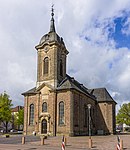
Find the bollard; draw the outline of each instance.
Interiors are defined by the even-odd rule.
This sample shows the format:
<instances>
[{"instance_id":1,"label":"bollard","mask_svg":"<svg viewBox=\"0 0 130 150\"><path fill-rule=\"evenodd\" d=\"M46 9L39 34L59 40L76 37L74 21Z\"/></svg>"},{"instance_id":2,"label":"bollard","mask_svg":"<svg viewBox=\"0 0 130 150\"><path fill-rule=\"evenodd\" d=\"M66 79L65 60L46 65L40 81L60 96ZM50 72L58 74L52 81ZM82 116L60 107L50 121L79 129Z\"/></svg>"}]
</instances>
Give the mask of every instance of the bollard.
<instances>
[{"instance_id":1,"label":"bollard","mask_svg":"<svg viewBox=\"0 0 130 150\"><path fill-rule=\"evenodd\" d=\"M41 137L41 145L44 145L44 137Z\"/></svg>"},{"instance_id":2,"label":"bollard","mask_svg":"<svg viewBox=\"0 0 130 150\"><path fill-rule=\"evenodd\" d=\"M123 140L121 138L120 143L120 150L123 150Z\"/></svg>"},{"instance_id":3,"label":"bollard","mask_svg":"<svg viewBox=\"0 0 130 150\"><path fill-rule=\"evenodd\" d=\"M23 135L22 140L22 144L25 144L25 137Z\"/></svg>"},{"instance_id":4,"label":"bollard","mask_svg":"<svg viewBox=\"0 0 130 150\"><path fill-rule=\"evenodd\" d=\"M65 146L67 145L67 138L66 137L64 138Z\"/></svg>"},{"instance_id":5,"label":"bollard","mask_svg":"<svg viewBox=\"0 0 130 150\"><path fill-rule=\"evenodd\" d=\"M90 136L89 141L89 148L92 148L92 140Z\"/></svg>"}]
</instances>

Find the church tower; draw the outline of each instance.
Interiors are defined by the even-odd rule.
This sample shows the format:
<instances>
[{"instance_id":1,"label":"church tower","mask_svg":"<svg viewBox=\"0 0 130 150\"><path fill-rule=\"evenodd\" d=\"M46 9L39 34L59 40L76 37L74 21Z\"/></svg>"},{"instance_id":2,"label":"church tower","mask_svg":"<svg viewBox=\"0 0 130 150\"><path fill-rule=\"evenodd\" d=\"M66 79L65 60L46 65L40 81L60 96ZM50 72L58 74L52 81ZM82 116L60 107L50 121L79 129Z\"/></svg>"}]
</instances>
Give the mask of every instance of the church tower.
<instances>
[{"instance_id":1,"label":"church tower","mask_svg":"<svg viewBox=\"0 0 130 150\"><path fill-rule=\"evenodd\" d=\"M36 88L37 88L44 83L51 85L54 88L56 88L61 81L65 78L66 74L66 59L68 52L63 41L63 38L61 37L56 33L54 21L54 10L52 5L51 19L50 24L50 31L42 37L39 44L35 47L37 51L38 58L37 67L37 81Z\"/></svg>"}]
</instances>

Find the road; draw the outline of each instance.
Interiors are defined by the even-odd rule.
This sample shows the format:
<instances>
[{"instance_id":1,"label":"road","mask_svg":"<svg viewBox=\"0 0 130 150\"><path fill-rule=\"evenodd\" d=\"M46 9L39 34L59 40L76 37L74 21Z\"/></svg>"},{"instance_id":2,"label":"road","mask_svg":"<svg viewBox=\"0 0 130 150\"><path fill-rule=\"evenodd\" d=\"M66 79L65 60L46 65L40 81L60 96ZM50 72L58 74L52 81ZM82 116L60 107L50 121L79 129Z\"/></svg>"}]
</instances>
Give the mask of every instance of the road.
<instances>
[{"instance_id":1,"label":"road","mask_svg":"<svg viewBox=\"0 0 130 150\"><path fill-rule=\"evenodd\" d=\"M0 137L0 150L61 150L62 138L61 136L53 137L49 137L44 141L44 145L41 145L40 137L38 136L26 136L25 139L25 144L23 145L21 144L22 138L22 136L11 136L10 138ZM92 150L114 150L116 149L117 141L117 136L115 135L111 135L107 136L92 136L93 146L92 145ZM66 137L67 141L66 150L89 150L88 145L88 141L89 137L87 136L78 136L76 137ZM119 135L122 140L123 140L124 150L130 150L130 135Z\"/></svg>"}]
</instances>

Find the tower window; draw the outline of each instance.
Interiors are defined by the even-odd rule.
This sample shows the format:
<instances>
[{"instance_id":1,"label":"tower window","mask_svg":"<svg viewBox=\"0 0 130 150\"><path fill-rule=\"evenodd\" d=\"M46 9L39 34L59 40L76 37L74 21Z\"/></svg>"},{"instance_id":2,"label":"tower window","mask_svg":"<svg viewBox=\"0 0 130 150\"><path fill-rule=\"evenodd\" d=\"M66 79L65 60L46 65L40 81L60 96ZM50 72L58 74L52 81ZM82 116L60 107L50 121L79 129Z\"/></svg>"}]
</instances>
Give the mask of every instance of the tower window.
<instances>
[{"instance_id":1,"label":"tower window","mask_svg":"<svg viewBox=\"0 0 130 150\"><path fill-rule=\"evenodd\" d=\"M60 125L64 124L64 102L63 101L59 103L59 123Z\"/></svg>"},{"instance_id":2,"label":"tower window","mask_svg":"<svg viewBox=\"0 0 130 150\"><path fill-rule=\"evenodd\" d=\"M45 101L42 105L42 112L47 112L47 103Z\"/></svg>"},{"instance_id":3,"label":"tower window","mask_svg":"<svg viewBox=\"0 0 130 150\"><path fill-rule=\"evenodd\" d=\"M43 71L44 74L48 74L49 70L49 61L48 57L45 57L43 62L44 66Z\"/></svg>"},{"instance_id":4,"label":"tower window","mask_svg":"<svg viewBox=\"0 0 130 150\"><path fill-rule=\"evenodd\" d=\"M61 59L60 62L60 76L63 76L63 63Z\"/></svg>"},{"instance_id":5,"label":"tower window","mask_svg":"<svg viewBox=\"0 0 130 150\"><path fill-rule=\"evenodd\" d=\"M30 117L29 124L32 125L34 124L34 104L31 104L30 107Z\"/></svg>"}]
</instances>

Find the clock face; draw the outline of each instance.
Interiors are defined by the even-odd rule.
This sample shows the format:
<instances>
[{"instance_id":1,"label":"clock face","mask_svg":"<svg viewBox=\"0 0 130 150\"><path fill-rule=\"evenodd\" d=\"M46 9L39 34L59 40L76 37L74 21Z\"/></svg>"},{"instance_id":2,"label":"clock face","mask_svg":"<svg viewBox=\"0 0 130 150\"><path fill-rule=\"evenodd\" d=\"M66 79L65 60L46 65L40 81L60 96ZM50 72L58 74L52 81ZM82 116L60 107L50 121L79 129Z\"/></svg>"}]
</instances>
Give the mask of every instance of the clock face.
<instances>
[{"instance_id":1,"label":"clock face","mask_svg":"<svg viewBox=\"0 0 130 150\"><path fill-rule=\"evenodd\" d=\"M44 49L45 53L46 52L49 50L49 46L45 46Z\"/></svg>"}]
</instances>

